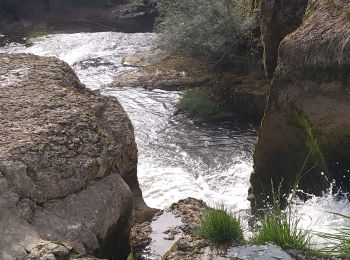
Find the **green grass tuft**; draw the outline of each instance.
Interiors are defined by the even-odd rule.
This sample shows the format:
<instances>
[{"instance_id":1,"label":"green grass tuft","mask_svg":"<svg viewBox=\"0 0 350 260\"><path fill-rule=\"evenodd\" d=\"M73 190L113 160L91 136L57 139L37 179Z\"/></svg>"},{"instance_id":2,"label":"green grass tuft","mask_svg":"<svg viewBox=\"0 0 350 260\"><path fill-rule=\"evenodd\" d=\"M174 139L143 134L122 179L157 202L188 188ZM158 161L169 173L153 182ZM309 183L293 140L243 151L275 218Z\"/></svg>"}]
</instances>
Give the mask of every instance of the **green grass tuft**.
<instances>
[{"instance_id":1,"label":"green grass tuft","mask_svg":"<svg viewBox=\"0 0 350 260\"><path fill-rule=\"evenodd\" d=\"M300 230L299 225L301 218L296 212L292 210L290 201L287 202L287 207L285 211L281 210L281 206L279 200L280 190L280 186L278 192L273 191L273 205L271 209L266 211L263 217L260 221L260 224L252 238L250 243L256 244L273 243L279 246L285 250L312 251L311 250L312 245L311 241L312 237L311 235L311 231L305 230Z\"/></svg>"},{"instance_id":2,"label":"green grass tuft","mask_svg":"<svg viewBox=\"0 0 350 260\"><path fill-rule=\"evenodd\" d=\"M288 213L274 210L274 211L266 214L261 221L260 225L256 233L253 237L251 242L254 244L263 244L268 242L273 243L279 246L283 249L287 250L291 249L303 251L309 251L311 247L311 237L310 232L304 230L300 230L298 227L299 219L295 216L290 216Z\"/></svg>"},{"instance_id":3,"label":"green grass tuft","mask_svg":"<svg viewBox=\"0 0 350 260\"><path fill-rule=\"evenodd\" d=\"M227 211L227 210L223 208L221 209L209 209L206 214L202 217L201 222L198 228L198 235L203 238L207 239L215 243L227 243L238 242L243 240L243 233L239 219Z\"/></svg>"},{"instance_id":4,"label":"green grass tuft","mask_svg":"<svg viewBox=\"0 0 350 260\"><path fill-rule=\"evenodd\" d=\"M350 225L346 225L340 229L335 229L335 233L316 232L316 235L326 240L327 241L327 245L317 250L317 254L318 253L322 255L333 257L332 256L340 257L348 259L350 259ZM334 213L332 214L337 215L342 217L348 220L350 220L350 216L346 216L341 214Z\"/></svg>"},{"instance_id":5,"label":"green grass tuft","mask_svg":"<svg viewBox=\"0 0 350 260\"><path fill-rule=\"evenodd\" d=\"M196 91L189 90L185 92L185 93L180 100L177 106L182 110L187 112L194 116L196 116L202 119L222 119L227 118L232 116L232 114L222 111L216 103L210 99L208 95L204 93Z\"/></svg>"},{"instance_id":6,"label":"green grass tuft","mask_svg":"<svg viewBox=\"0 0 350 260\"><path fill-rule=\"evenodd\" d=\"M343 13L345 18L350 19L350 8L345 8L347 9L344 9Z\"/></svg>"}]
</instances>

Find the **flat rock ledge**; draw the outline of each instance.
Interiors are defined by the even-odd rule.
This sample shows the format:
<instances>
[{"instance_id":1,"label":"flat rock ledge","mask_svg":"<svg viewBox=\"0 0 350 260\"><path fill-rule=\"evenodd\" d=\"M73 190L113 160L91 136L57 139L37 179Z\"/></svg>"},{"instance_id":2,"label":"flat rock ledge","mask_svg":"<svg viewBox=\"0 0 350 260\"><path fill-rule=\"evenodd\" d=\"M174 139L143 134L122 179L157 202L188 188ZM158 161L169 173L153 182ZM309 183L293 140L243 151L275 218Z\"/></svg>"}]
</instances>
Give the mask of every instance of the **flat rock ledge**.
<instances>
[{"instance_id":1,"label":"flat rock ledge","mask_svg":"<svg viewBox=\"0 0 350 260\"><path fill-rule=\"evenodd\" d=\"M299 259L321 259L310 256L306 256L297 252L285 252L279 247L273 244L259 245L235 245L228 248L219 248L210 242L197 236L196 231L202 217L209 208L203 201L192 198L188 198L173 204L167 209L158 213L151 221L136 225L131 229L130 242L132 249L133 259L142 260L182 260L186 259L197 260L211 259L226 260L255 259L259 260L270 259L282 259L286 260Z\"/></svg>"},{"instance_id":2,"label":"flat rock ledge","mask_svg":"<svg viewBox=\"0 0 350 260\"><path fill-rule=\"evenodd\" d=\"M201 249L209 246L208 242L195 236L196 227L197 227L200 221L200 217L205 213L208 208L206 204L203 201L192 198L188 198L175 203L169 208L158 213L151 221L136 225L131 229L130 242L134 256L137 259L143 260L160 259L201 259L200 257L203 253ZM158 225L157 222L162 222L163 224Z\"/></svg>"},{"instance_id":3,"label":"flat rock ledge","mask_svg":"<svg viewBox=\"0 0 350 260\"><path fill-rule=\"evenodd\" d=\"M137 53L125 56L122 60L122 65L126 67L131 67L135 68L135 71L118 76L111 85L115 87L142 87L146 89L182 90L202 86L208 82L212 76L212 66L203 61L197 60L188 56L168 54L164 51L157 48L153 48L148 52Z\"/></svg>"},{"instance_id":4,"label":"flat rock ledge","mask_svg":"<svg viewBox=\"0 0 350 260\"><path fill-rule=\"evenodd\" d=\"M151 216L153 211L149 209L143 201L137 178L137 149L132 125L127 115L115 98L102 96L84 87L67 64L55 58L47 58L24 54L0 54L0 238L0 259L66 259L91 255L110 258L111 256L124 257L128 252L128 236L132 222L140 216Z\"/></svg>"}]
</instances>

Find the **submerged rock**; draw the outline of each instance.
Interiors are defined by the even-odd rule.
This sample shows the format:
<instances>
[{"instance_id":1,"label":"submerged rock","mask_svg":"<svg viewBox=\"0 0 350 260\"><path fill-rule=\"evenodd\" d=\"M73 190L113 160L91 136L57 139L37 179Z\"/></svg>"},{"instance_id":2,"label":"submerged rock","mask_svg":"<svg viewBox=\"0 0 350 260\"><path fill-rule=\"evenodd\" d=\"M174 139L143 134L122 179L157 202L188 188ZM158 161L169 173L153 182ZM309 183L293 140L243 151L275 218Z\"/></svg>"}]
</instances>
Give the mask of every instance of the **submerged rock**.
<instances>
[{"instance_id":1,"label":"submerged rock","mask_svg":"<svg viewBox=\"0 0 350 260\"><path fill-rule=\"evenodd\" d=\"M153 212L144 203L137 179L137 148L135 142L133 128L129 119L117 100L111 97L104 97L85 88L68 65L54 58L47 58L24 54L0 54L0 61L0 206L1 210L0 219L0 259L27 258L32 259L31 255L48 255L61 259L74 252L110 257L124 257L128 252L128 235L132 219L145 220Z\"/></svg>"},{"instance_id":2,"label":"submerged rock","mask_svg":"<svg viewBox=\"0 0 350 260\"><path fill-rule=\"evenodd\" d=\"M271 86L269 100L254 156L254 172L251 177L252 188L251 193L252 206L257 209L263 206L264 199L271 197L271 179L276 189L281 182L281 194L288 193L295 183L299 182L299 189L318 195L329 185L327 181L336 180L338 186L344 191L350 191L350 90L350 20L345 16L344 12L350 5L348 1L319 1L311 2L304 22L300 28L283 40L279 48L279 62Z\"/></svg>"}]
</instances>

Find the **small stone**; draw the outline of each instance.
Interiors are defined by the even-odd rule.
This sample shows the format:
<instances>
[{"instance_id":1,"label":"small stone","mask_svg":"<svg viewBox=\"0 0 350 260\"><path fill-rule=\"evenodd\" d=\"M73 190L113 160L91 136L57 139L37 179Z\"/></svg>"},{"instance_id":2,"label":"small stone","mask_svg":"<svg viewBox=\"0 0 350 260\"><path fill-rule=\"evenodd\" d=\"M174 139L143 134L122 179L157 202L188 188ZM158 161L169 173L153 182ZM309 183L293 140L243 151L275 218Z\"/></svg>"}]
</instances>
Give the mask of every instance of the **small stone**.
<instances>
[{"instance_id":1,"label":"small stone","mask_svg":"<svg viewBox=\"0 0 350 260\"><path fill-rule=\"evenodd\" d=\"M165 236L164 235L163 239L168 240L174 240L175 238L175 236L171 234L169 234Z\"/></svg>"}]
</instances>

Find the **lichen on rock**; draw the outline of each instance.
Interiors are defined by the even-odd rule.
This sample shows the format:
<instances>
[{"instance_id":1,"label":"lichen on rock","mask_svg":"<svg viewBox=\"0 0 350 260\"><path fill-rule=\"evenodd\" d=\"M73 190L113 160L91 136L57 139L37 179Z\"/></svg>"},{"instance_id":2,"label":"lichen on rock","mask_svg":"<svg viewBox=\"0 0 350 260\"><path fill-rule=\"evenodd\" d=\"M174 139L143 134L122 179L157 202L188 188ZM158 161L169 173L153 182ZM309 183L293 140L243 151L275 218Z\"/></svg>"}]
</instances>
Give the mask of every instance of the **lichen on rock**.
<instances>
[{"instance_id":1,"label":"lichen on rock","mask_svg":"<svg viewBox=\"0 0 350 260\"><path fill-rule=\"evenodd\" d=\"M12 257L28 257L39 244L43 241L66 241L75 250L83 254L106 256L127 254L129 228L135 217L151 215L153 211L144 203L137 179L137 151L132 124L117 100L111 97L106 97L85 88L68 65L54 58L47 58L24 54L0 54L0 123L0 196L1 214L0 227L1 237L6 238L0 249L0 258ZM112 239L114 250L110 247ZM120 237L115 237L116 231Z\"/></svg>"}]
</instances>

